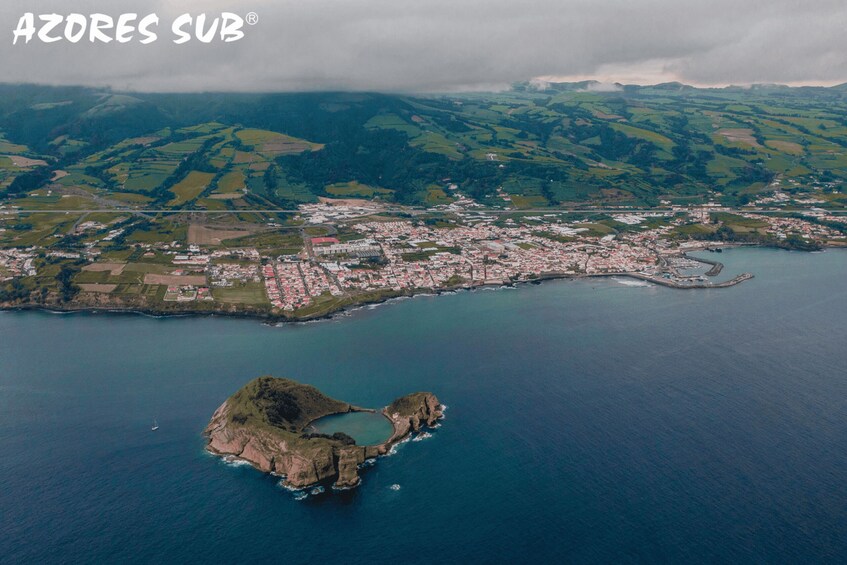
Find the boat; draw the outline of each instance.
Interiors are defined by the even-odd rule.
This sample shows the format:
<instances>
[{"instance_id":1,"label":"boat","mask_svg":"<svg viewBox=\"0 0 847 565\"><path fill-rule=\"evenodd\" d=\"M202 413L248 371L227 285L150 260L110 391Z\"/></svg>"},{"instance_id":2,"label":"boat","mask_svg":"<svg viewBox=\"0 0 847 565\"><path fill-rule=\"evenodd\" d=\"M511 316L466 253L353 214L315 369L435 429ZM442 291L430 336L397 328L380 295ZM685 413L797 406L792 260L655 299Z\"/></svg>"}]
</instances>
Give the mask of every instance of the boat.
<instances>
[{"instance_id":1,"label":"boat","mask_svg":"<svg viewBox=\"0 0 847 565\"><path fill-rule=\"evenodd\" d=\"M159 427L157 422L154 418L151 428L151 431L155 431L159 429Z\"/></svg>"}]
</instances>

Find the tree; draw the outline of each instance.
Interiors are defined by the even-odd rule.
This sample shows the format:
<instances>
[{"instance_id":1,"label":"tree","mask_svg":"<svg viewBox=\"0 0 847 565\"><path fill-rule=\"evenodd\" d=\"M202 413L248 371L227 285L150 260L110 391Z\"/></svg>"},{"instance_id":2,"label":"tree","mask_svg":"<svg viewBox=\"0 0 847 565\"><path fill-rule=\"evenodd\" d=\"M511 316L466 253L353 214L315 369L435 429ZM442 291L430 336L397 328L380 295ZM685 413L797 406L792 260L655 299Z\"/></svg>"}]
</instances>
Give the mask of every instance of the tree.
<instances>
[{"instance_id":1,"label":"tree","mask_svg":"<svg viewBox=\"0 0 847 565\"><path fill-rule=\"evenodd\" d=\"M80 288L72 282L72 278L79 272L79 268L77 268L65 265L60 270L56 277L62 302L67 302L71 300L80 292Z\"/></svg>"}]
</instances>

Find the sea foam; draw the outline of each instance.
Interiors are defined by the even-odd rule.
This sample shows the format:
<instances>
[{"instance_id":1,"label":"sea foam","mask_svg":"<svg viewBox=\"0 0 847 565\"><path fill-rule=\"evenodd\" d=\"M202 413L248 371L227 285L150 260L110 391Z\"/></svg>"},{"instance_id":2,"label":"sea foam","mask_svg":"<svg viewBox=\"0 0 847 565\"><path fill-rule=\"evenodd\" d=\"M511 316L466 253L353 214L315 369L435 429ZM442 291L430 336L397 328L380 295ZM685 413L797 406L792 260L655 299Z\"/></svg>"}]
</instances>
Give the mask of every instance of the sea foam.
<instances>
[{"instance_id":1,"label":"sea foam","mask_svg":"<svg viewBox=\"0 0 847 565\"><path fill-rule=\"evenodd\" d=\"M629 279L616 277L612 277L611 281L612 280L617 283L624 286L637 287L648 287L653 286L651 283L644 281L636 279Z\"/></svg>"},{"instance_id":2,"label":"sea foam","mask_svg":"<svg viewBox=\"0 0 847 565\"><path fill-rule=\"evenodd\" d=\"M250 466L250 464L248 461L232 456L224 456L221 460L227 465L235 467Z\"/></svg>"}]
</instances>

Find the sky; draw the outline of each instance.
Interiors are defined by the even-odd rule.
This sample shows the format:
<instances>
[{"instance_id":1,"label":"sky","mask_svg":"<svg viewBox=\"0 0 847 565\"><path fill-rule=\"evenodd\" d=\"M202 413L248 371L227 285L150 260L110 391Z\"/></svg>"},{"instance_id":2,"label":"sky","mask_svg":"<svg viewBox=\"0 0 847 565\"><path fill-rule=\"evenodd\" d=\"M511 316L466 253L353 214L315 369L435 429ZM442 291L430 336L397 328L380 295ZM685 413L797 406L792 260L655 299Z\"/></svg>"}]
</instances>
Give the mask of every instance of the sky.
<instances>
[{"instance_id":1,"label":"sky","mask_svg":"<svg viewBox=\"0 0 847 565\"><path fill-rule=\"evenodd\" d=\"M764 83L831 85L847 81L847 1L832 0L393 0L1 0L0 15L0 81L101 86L130 91L281 91L340 90L399 92L440 92L506 89L511 83L533 79L552 81L596 79L604 83L651 84L674 81L700 86ZM13 45L13 31L24 12L38 14L103 13L117 18L121 13L158 14L158 41L142 46L138 36L126 44L58 41L47 45L37 39ZM170 24L181 13L204 14L210 20L222 12L259 15L256 25L244 25L245 36L240 41L174 44Z\"/></svg>"}]
</instances>

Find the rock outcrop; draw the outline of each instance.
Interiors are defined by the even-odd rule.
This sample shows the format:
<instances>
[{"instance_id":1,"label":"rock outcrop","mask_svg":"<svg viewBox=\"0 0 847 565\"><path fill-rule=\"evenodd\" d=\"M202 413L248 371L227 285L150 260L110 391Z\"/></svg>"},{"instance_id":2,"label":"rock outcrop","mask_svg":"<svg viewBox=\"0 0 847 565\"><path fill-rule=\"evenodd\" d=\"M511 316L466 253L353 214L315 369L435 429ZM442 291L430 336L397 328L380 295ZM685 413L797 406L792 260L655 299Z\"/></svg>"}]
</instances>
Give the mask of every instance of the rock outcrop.
<instances>
[{"instance_id":1,"label":"rock outcrop","mask_svg":"<svg viewBox=\"0 0 847 565\"><path fill-rule=\"evenodd\" d=\"M394 428L393 440L400 441L412 432L416 432L425 426L433 427L437 420L442 417L442 406L434 395L430 393L415 393L400 398L384 409L383 413L390 419Z\"/></svg>"},{"instance_id":2,"label":"rock outcrop","mask_svg":"<svg viewBox=\"0 0 847 565\"><path fill-rule=\"evenodd\" d=\"M261 471L285 476L285 485L295 488L302 488L333 479L335 488L353 488L359 484L358 468L365 460L387 454L392 446L425 426L433 426L442 415L442 407L435 395L423 392L411 394L397 399L382 411L393 425L393 433L385 443L371 446L359 446L345 434L325 435L304 433L312 421L331 414L365 410L328 397L313 387L285 379L261 377L250 382L223 403L214 413L204 432L208 439L207 449L214 454L234 457L248 462Z\"/></svg>"}]
</instances>

